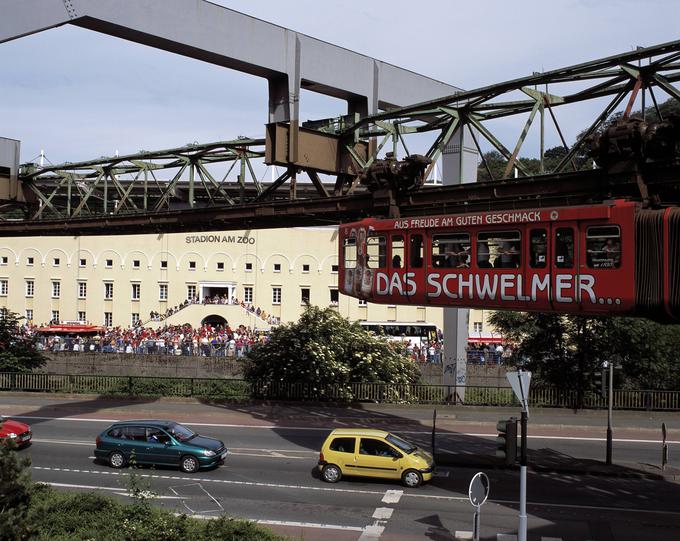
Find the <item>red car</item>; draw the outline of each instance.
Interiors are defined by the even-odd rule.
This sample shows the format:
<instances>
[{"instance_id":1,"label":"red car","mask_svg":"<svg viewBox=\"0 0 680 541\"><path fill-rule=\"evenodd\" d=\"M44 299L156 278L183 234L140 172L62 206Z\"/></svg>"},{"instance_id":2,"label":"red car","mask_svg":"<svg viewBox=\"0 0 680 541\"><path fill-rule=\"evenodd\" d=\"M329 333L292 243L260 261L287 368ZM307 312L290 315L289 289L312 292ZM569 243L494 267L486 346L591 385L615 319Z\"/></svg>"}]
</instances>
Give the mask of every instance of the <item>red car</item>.
<instances>
[{"instance_id":1,"label":"red car","mask_svg":"<svg viewBox=\"0 0 680 541\"><path fill-rule=\"evenodd\" d=\"M9 441L14 441L18 447L24 446L29 444L32 438L32 433L29 425L3 417L0 417L0 444L4 444Z\"/></svg>"}]
</instances>

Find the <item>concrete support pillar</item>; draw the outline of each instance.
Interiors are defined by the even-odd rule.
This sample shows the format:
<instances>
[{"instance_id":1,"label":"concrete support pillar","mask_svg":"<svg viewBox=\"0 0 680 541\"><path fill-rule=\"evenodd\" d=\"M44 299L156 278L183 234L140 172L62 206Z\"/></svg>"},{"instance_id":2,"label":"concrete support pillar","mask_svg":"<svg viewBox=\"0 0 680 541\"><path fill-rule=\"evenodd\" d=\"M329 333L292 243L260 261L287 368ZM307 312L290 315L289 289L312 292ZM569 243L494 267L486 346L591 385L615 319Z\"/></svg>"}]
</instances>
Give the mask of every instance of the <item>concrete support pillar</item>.
<instances>
[{"instance_id":1,"label":"concrete support pillar","mask_svg":"<svg viewBox=\"0 0 680 541\"><path fill-rule=\"evenodd\" d=\"M464 401L466 378L466 348L468 335L469 315L469 309L444 308L444 376L443 383L447 385L455 385L457 390L457 400ZM442 155L443 185L452 185L475 182L477 178L478 152L467 127L456 131L446 146Z\"/></svg>"},{"instance_id":2,"label":"concrete support pillar","mask_svg":"<svg viewBox=\"0 0 680 541\"><path fill-rule=\"evenodd\" d=\"M268 79L269 97L269 122L289 122L291 127L289 134L289 154L291 162L297 161L298 154L299 109L301 62L301 46L297 33L286 30L286 74L281 76Z\"/></svg>"}]
</instances>

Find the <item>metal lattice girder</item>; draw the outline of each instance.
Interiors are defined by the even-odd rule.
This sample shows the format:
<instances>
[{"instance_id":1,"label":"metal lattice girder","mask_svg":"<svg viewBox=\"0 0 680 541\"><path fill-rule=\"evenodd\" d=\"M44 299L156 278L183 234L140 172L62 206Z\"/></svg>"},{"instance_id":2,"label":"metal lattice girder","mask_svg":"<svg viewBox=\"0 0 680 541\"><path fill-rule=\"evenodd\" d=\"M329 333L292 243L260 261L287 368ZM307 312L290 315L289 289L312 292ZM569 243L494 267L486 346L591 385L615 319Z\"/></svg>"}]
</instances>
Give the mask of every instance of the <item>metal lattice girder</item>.
<instances>
[{"instance_id":1,"label":"metal lattice girder","mask_svg":"<svg viewBox=\"0 0 680 541\"><path fill-rule=\"evenodd\" d=\"M481 152L475 132L486 140L508 160L505 177L514 166L526 175L517 159L537 111L541 120L541 149L544 149L544 110L548 110L562 145L570 151L554 171L561 171L581 148L586 138L601 126L612 114L627 95L631 95L631 105L637 91L649 92L657 109L657 98L653 91L654 86L662 90L669 98L680 101L680 91L674 85L680 78L680 40L671 42L601 59L467 91L366 117L338 133L348 137L358 131L363 137L380 137L393 133L391 126L400 126L399 134L406 133L406 128L419 133L434 131L439 133L427 154L432 160L437 158L452 136L451 127L455 119L459 124L456 128L472 127L474 143ZM554 112L555 108L597 99L605 99L608 103L587 130L581 134L572 147L568 147ZM488 121L521 114L529 115L510 152L487 125ZM355 160L358 168L366 168L376 157L377 152L364 161ZM527 99L515 99L521 92ZM565 91L560 94L559 89L566 87Z\"/></svg>"},{"instance_id":2,"label":"metal lattice girder","mask_svg":"<svg viewBox=\"0 0 680 541\"><path fill-rule=\"evenodd\" d=\"M257 193L262 193L263 189L255 174L250 160L264 158L264 140L248 139L238 140L182 147L165 150L110 157L87 161L39 167L34 164L22 165L22 181L35 197L37 203L30 215L31 219L60 218L73 218L96 214L108 215L166 211L176 207L188 208L236 205L249 181ZM229 175L239 163L239 177L230 180ZM158 180L159 171L170 180ZM220 167L227 167L227 171L217 174Z\"/></svg>"}]
</instances>

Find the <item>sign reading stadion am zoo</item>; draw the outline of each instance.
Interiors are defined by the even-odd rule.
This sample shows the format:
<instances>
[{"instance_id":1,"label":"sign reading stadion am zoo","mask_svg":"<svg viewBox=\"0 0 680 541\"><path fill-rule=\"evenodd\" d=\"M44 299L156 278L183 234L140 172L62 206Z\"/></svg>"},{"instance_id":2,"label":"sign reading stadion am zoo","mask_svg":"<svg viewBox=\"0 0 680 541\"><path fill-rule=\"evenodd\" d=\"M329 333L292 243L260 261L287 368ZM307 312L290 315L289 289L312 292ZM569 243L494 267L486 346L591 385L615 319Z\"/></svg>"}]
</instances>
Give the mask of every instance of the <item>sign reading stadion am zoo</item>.
<instances>
[{"instance_id":1,"label":"sign reading stadion am zoo","mask_svg":"<svg viewBox=\"0 0 680 541\"><path fill-rule=\"evenodd\" d=\"M206 234L204 235L189 235L185 237L185 243L189 244L196 243L209 243L232 244L240 244L255 245L255 238L243 235L232 235Z\"/></svg>"},{"instance_id":2,"label":"sign reading stadion am zoo","mask_svg":"<svg viewBox=\"0 0 680 541\"><path fill-rule=\"evenodd\" d=\"M624 202L608 205L503 211L384 220L368 219L340 227L341 290L346 294L379 303L502 308L525 310L551 311L560 306L560 311L623 312L630 310L634 302L634 249L622 249L620 243L614 260L593 264L594 254L605 241L590 235L590 230L618 235L616 241L626 240L624 231L634 231L634 205Z\"/></svg>"}]
</instances>

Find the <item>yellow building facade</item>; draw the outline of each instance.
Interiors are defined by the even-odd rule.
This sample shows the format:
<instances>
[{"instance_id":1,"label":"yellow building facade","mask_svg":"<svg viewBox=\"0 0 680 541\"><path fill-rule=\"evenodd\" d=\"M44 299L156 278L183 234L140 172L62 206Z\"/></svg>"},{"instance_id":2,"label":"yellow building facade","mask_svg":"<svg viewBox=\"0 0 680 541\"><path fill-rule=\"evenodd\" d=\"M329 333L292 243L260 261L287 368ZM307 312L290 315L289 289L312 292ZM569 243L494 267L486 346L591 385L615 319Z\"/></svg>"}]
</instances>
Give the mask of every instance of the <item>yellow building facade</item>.
<instances>
[{"instance_id":1,"label":"yellow building facade","mask_svg":"<svg viewBox=\"0 0 680 541\"><path fill-rule=\"evenodd\" d=\"M306 301L321 307L332 306L350 320L426 322L442 327L443 312L441 308L369 304L338 293L337 229L333 227L318 227L216 232L113 236L4 238L0 242L0 307L15 312L37 325L57 321L84 321L105 326L128 326L139 322L153 326L159 323L150 320L153 313L163 314L190 299L199 299L199 304L190 305L164 320L166 324L187 323L197 327L208 319L265 328L268 322L238 307L202 303L206 298L220 302L233 299L251 304L284 323L297 320L302 312ZM483 311L471 311L470 332L483 332L487 327Z\"/></svg>"}]
</instances>

